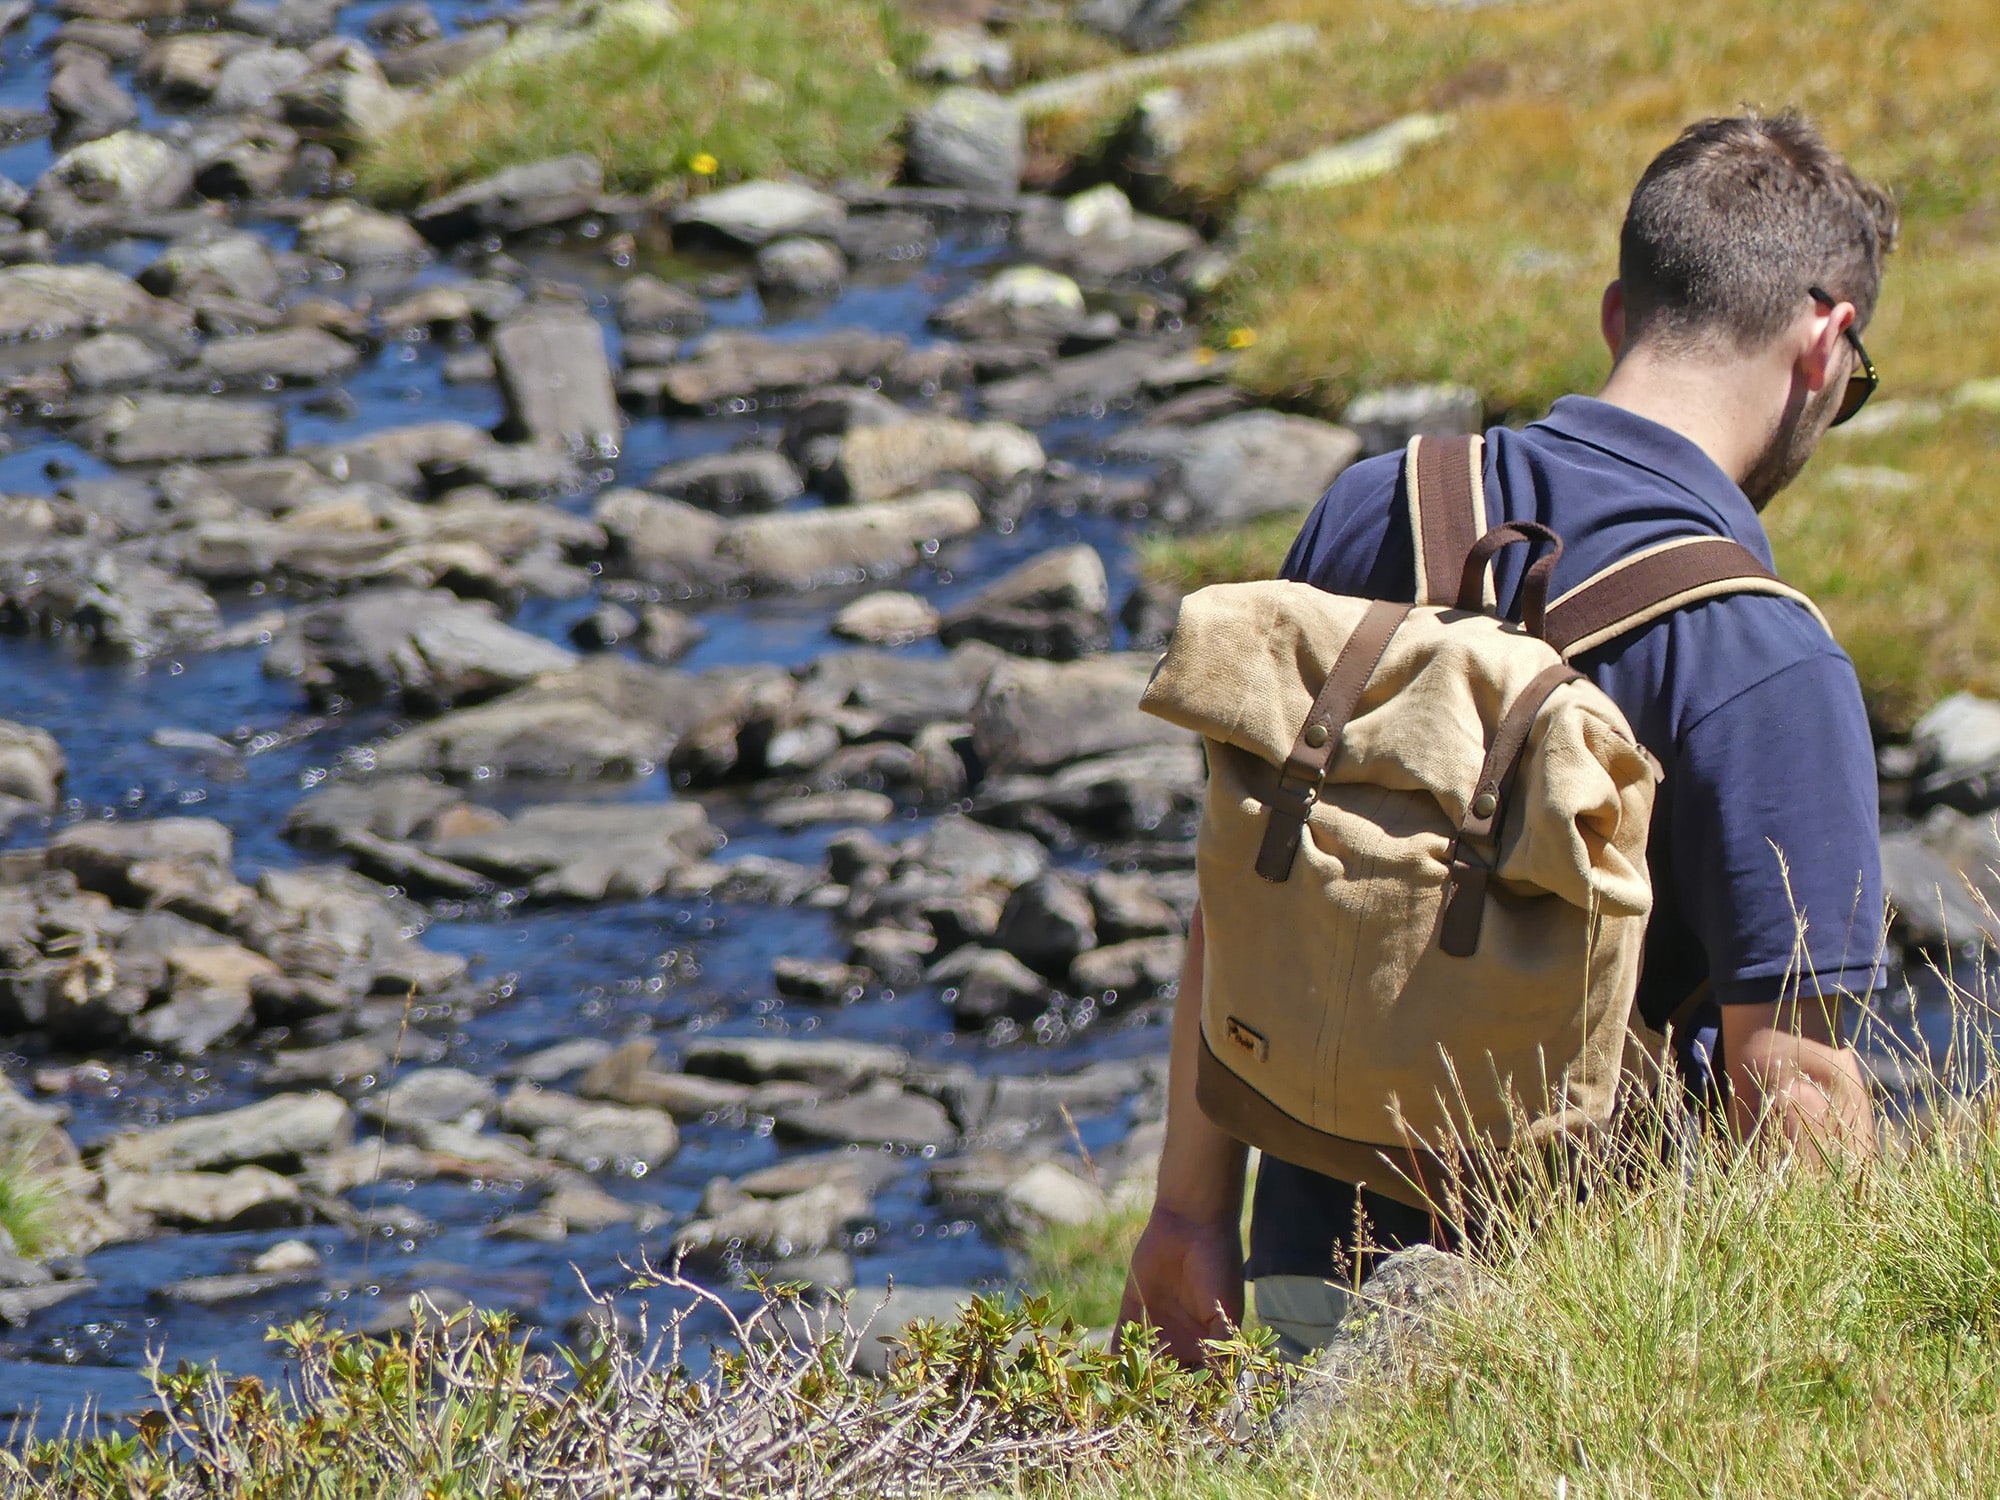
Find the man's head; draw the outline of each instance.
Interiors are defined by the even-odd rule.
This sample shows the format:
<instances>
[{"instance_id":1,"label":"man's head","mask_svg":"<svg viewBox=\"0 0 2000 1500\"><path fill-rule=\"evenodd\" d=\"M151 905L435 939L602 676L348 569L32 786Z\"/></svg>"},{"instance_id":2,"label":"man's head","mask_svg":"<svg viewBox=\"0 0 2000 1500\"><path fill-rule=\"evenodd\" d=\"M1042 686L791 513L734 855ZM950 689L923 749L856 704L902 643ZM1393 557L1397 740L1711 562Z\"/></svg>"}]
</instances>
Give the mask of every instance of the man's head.
<instances>
[{"instance_id":1,"label":"man's head","mask_svg":"<svg viewBox=\"0 0 2000 1500\"><path fill-rule=\"evenodd\" d=\"M1865 328L1877 304L1883 264L1897 237L1898 213L1887 192L1860 179L1802 116L1788 113L1706 120L1691 126L1647 167L1634 192L1621 233L1619 281L1606 298L1606 331L1620 360L1641 351L1654 361L1768 372L1773 401L1759 416L1765 439L1742 475L1743 488L1760 506L1795 476L1834 417L1845 379L1858 360L1845 330ZM1818 301L1813 287L1835 300Z\"/></svg>"}]
</instances>

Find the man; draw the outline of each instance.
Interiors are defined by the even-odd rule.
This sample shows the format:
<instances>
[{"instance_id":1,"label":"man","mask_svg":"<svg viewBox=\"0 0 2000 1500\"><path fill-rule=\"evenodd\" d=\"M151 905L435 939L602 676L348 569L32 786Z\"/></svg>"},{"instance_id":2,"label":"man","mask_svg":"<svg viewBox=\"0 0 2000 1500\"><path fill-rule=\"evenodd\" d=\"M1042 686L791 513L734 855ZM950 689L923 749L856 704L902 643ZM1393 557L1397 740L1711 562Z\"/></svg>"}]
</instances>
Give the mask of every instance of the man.
<instances>
[{"instance_id":1,"label":"man","mask_svg":"<svg viewBox=\"0 0 2000 1500\"><path fill-rule=\"evenodd\" d=\"M1772 553L1757 514L1800 470L1830 425L1853 414L1875 385L1859 336L1873 311L1898 218L1888 195L1859 179L1799 115L1710 120L1691 127L1650 165L1635 190L1621 234L1619 278L1604 293L1600 321L1615 364L1598 398L1564 397L1539 424L1487 434L1488 520L1538 520L1566 541L1553 594L1665 538L1707 533L1735 538L1768 564ZM1639 992L1639 1011L1656 1027L1706 982L1713 997L1683 1028L1682 1065L1699 1070L1719 1051L1732 1125L1868 1152L1874 1143L1866 1087L1836 1022L1838 999L1877 987L1881 897L1874 755L1857 682L1846 656L1806 608L1784 598L1744 593L1693 604L1580 657L1575 664L1609 694L1665 769L1649 838L1655 898ZM1204 1118L1193 1098L1204 940L1197 911L1173 1025L1169 1112L1156 1203L1131 1267L1121 1321L1157 1324L1172 1352L1191 1363L1242 1314L1245 1268L1239 1229L1247 1152ZM1265 1155L1259 1170L1248 1267L1261 1315L1292 1354L1323 1344L1342 1312L1364 1220L1368 1246L1388 1251L1433 1237L1431 1216ZM1284 576L1347 595L1409 601L1417 586L1400 454L1355 465L1325 495L1293 546ZM1500 603L1514 609L1526 549L1509 549L1496 574Z\"/></svg>"}]
</instances>

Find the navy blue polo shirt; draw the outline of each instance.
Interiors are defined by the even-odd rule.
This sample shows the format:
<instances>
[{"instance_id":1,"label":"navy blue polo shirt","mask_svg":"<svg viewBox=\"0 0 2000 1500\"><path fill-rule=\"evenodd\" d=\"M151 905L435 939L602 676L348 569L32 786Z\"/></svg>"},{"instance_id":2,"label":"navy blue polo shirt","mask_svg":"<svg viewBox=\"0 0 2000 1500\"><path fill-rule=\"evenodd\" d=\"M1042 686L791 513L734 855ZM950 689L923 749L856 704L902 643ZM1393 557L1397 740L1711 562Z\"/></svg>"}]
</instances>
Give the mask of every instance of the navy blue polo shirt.
<instances>
[{"instance_id":1,"label":"navy blue polo shirt","mask_svg":"<svg viewBox=\"0 0 2000 1500\"><path fill-rule=\"evenodd\" d=\"M1883 913L1874 753L1857 680L1846 654L1805 607L1779 596L1729 595L1687 607L1581 656L1574 662L1620 706L1638 737L1664 767L1648 846L1654 893L1639 994L1640 1011L1657 1026L1706 978L1721 1004L1772 1002L1791 988L1864 994L1878 986ZM1497 428L1486 434L1487 522L1534 520L1553 528L1566 544L1550 592L1555 597L1629 554L1674 538L1723 534L1771 564L1771 548L1754 509L1740 489L1691 441L1648 419L1591 398L1564 397L1543 420L1519 431ZM1368 460L1343 472L1306 522L1284 566L1284 576L1345 595L1411 601L1416 579L1401 453ZM1351 1237L1354 1190L1267 1157L1259 1172L1249 1273L1327 1275L1331 1243ZM1515 618L1529 550L1516 546L1500 554L1495 583L1502 608Z\"/></svg>"}]
</instances>

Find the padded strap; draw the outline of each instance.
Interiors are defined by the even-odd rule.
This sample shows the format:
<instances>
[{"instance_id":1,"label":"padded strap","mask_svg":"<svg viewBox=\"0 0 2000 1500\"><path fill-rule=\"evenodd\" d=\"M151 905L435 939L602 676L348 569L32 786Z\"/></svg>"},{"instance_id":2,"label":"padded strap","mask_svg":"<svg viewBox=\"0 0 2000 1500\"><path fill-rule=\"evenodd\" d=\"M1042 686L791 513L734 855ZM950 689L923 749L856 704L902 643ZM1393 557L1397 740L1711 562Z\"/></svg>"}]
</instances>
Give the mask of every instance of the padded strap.
<instances>
[{"instance_id":1,"label":"padded strap","mask_svg":"<svg viewBox=\"0 0 2000 1500\"><path fill-rule=\"evenodd\" d=\"M1416 603L1423 605L1454 606L1465 558L1488 529L1483 482L1483 436L1460 437L1415 437L1407 449L1405 476L1416 565ZM1489 606L1493 599L1489 587L1481 603Z\"/></svg>"},{"instance_id":2,"label":"padded strap","mask_svg":"<svg viewBox=\"0 0 2000 1500\"><path fill-rule=\"evenodd\" d=\"M1567 592L1547 607L1544 636L1566 658L1571 658L1675 610L1724 594L1761 593L1789 598L1805 606L1824 626L1825 620L1807 596L1784 584L1748 549L1728 538L1709 536L1676 539L1639 552Z\"/></svg>"},{"instance_id":3,"label":"padded strap","mask_svg":"<svg viewBox=\"0 0 2000 1500\"><path fill-rule=\"evenodd\" d=\"M1281 771L1274 792L1267 804L1267 823L1255 863L1256 873L1268 882L1281 883L1288 879L1305 824L1346 727L1389 642L1413 606L1376 601L1368 607L1332 665Z\"/></svg>"},{"instance_id":4,"label":"padded strap","mask_svg":"<svg viewBox=\"0 0 2000 1500\"><path fill-rule=\"evenodd\" d=\"M1553 692L1567 682L1581 680L1582 674L1560 661L1544 669L1519 693L1504 715L1493 738L1451 852L1439 929L1439 949L1452 956L1467 957L1476 951L1482 920L1487 881L1498 860L1498 842L1526 743L1537 717Z\"/></svg>"}]
</instances>

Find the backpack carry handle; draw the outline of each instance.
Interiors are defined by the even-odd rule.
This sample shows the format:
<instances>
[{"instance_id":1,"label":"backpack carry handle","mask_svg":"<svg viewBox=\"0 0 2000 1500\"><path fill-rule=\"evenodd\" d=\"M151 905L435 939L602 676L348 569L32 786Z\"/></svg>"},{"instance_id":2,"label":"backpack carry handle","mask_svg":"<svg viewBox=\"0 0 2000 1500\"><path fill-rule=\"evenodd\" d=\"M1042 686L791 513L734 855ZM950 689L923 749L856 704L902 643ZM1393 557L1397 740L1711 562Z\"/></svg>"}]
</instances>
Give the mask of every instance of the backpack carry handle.
<instances>
[{"instance_id":1,"label":"backpack carry handle","mask_svg":"<svg viewBox=\"0 0 2000 1500\"><path fill-rule=\"evenodd\" d=\"M1465 558L1457 604L1458 609L1478 613L1484 606L1486 570L1497 553L1512 544L1543 545L1549 549L1529 566L1522 589L1522 625L1529 635L1543 637L1548 595L1554 571L1564 549L1560 537L1551 528L1533 521L1515 521L1496 526L1477 539Z\"/></svg>"}]
</instances>

